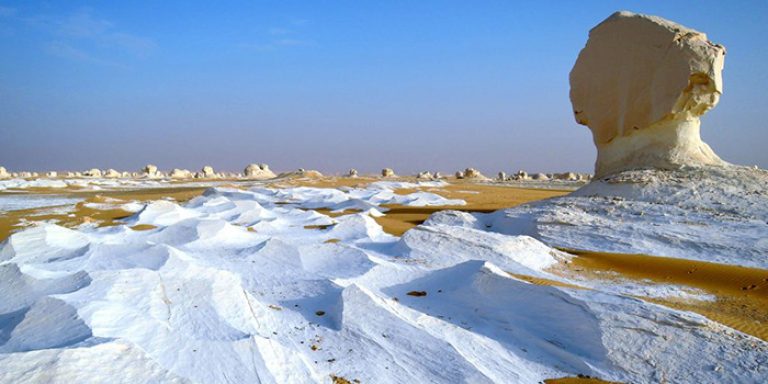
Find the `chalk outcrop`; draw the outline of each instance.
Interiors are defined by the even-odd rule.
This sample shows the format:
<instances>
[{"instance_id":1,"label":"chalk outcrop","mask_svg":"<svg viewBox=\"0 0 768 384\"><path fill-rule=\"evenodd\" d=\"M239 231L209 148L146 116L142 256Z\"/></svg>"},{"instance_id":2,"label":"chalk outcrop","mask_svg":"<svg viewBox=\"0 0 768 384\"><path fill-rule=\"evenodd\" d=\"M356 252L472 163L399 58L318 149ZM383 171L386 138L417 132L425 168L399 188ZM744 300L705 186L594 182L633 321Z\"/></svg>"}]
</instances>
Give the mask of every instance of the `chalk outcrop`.
<instances>
[{"instance_id":1,"label":"chalk outcrop","mask_svg":"<svg viewBox=\"0 0 768 384\"><path fill-rule=\"evenodd\" d=\"M93 177L95 178L102 177L102 171L96 168L93 168L82 173L83 176L86 177Z\"/></svg>"},{"instance_id":2,"label":"chalk outcrop","mask_svg":"<svg viewBox=\"0 0 768 384\"><path fill-rule=\"evenodd\" d=\"M479 171L477 169L471 168L466 168L464 172L463 171L464 178L468 179L483 180L488 180L489 178L484 175Z\"/></svg>"},{"instance_id":3,"label":"chalk outcrop","mask_svg":"<svg viewBox=\"0 0 768 384\"><path fill-rule=\"evenodd\" d=\"M350 169L347 174L347 177L353 178L357 178L358 176L358 172L357 170L353 168L354 169Z\"/></svg>"},{"instance_id":4,"label":"chalk outcrop","mask_svg":"<svg viewBox=\"0 0 768 384\"><path fill-rule=\"evenodd\" d=\"M260 164L250 164L245 168L243 173L245 178L251 179L262 180L274 178L277 176L270 170L268 165L262 163Z\"/></svg>"},{"instance_id":5,"label":"chalk outcrop","mask_svg":"<svg viewBox=\"0 0 768 384\"><path fill-rule=\"evenodd\" d=\"M162 176L163 175L158 172L158 167L152 164L149 164L144 167L142 171L145 177L150 178L161 178Z\"/></svg>"},{"instance_id":6,"label":"chalk outcrop","mask_svg":"<svg viewBox=\"0 0 768 384\"><path fill-rule=\"evenodd\" d=\"M193 175L190 170L184 169L173 169L170 174L171 179L188 179L193 177Z\"/></svg>"},{"instance_id":7,"label":"chalk outcrop","mask_svg":"<svg viewBox=\"0 0 768 384\"><path fill-rule=\"evenodd\" d=\"M220 175L217 174L212 166L207 165L202 168L200 174L199 172L200 178L212 179L210 178L216 178Z\"/></svg>"},{"instance_id":8,"label":"chalk outcrop","mask_svg":"<svg viewBox=\"0 0 768 384\"><path fill-rule=\"evenodd\" d=\"M383 168L381 172L381 176L385 178L396 177L396 175L393 169L391 168Z\"/></svg>"},{"instance_id":9,"label":"chalk outcrop","mask_svg":"<svg viewBox=\"0 0 768 384\"><path fill-rule=\"evenodd\" d=\"M718 103L722 90L722 72L726 48L708 41L706 35L662 18L623 11L615 13L590 31L587 43L580 53L570 75L570 96L576 121L590 128L598 153L595 169L596 177L636 168L678 169L683 166L717 165L725 164L700 137L700 117Z\"/></svg>"},{"instance_id":10,"label":"chalk outcrop","mask_svg":"<svg viewBox=\"0 0 768 384\"><path fill-rule=\"evenodd\" d=\"M422 179L429 180L433 179L433 175L431 172L427 171L422 171L417 174L417 179Z\"/></svg>"},{"instance_id":11,"label":"chalk outcrop","mask_svg":"<svg viewBox=\"0 0 768 384\"><path fill-rule=\"evenodd\" d=\"M0 179L4 179L12 177L10 176L12 175L7 172L6 168L0 166Z\"/></svg>"},{"instance_id":12,"label":"chalk outcrop","mask_svg":"<svg viewBox=\"0 0 768 384\"><path fill-rule=\"evenodd\" d=\"M121 173L114 169L108 169L103 173L103 177L106 178L110 178L112 179L119 178L123 175Z\"/></svg>"}]
</instances>

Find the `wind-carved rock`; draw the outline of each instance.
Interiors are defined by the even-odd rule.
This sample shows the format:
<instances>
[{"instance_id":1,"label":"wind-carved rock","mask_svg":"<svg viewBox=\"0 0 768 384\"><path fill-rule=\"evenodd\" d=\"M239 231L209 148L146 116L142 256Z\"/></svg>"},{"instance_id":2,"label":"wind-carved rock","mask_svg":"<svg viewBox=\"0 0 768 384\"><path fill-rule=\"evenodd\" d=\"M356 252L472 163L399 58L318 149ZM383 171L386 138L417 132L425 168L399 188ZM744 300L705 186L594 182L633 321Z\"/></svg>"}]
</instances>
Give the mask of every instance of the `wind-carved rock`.
<instances>
[{"instance_id":1,"label":"wind-carved rock","mask_svg":"<svg viewBox=\"0 0 768 384\"><path fill-rule=\"evenodd\" d=\"M590 31L587 43L580 53L570 75L570 97L577 123L590 127L598 153L595 169L596 177L631 169L644 168L676 169L688 165L715 165L724 163L700 137L700 117L718 103L722 90L722 72L726 48L708 41L705 34L661 18L622 11L613 14Z\"/></svg>"},{"instance_id":2,"label":"wind-carved rock","mask_svg":"<svg viewBox=\"0 0 768 384\"><path fill-rule=\"evenodd\" d=\"M243 173L245 178L251 179L262 180L275 178L277 176L269 168L267 164L260 163L262 164L250 164L245 168Z\"/></svg>"}]
</instances>

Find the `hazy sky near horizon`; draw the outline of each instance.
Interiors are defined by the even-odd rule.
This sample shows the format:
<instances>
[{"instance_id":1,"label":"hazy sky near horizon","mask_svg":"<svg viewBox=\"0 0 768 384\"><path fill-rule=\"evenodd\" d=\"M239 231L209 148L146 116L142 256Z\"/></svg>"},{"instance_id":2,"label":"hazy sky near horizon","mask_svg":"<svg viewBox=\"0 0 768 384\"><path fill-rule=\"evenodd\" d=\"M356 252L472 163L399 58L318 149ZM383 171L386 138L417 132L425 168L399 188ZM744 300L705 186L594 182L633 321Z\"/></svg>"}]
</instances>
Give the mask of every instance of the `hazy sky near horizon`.
<instances>
[{"instance_id":1,"label":"hazy sky near horizon","mask_svg":"<svg viewBox=\"0 0 768 384\"><path fill-rule=\"evenodd\" d=\"M11 170L78 170L94 167L134 170L152 162L162 169L185 168L196 170L208 163L218 169L240 170L248 163L263 162L278 170L309 168L338 173L353 167L368 173L388 166L403 174L427 169L451 172L471 165L486 172L592 170L595 154L588 129L574 122L568 97L568 74L591 28L618 9L655 14L707 33L710 39L727 47L723 97L719 105L703 118L702 136L722 158L730 162L768 167L768 130L765 125L768 89L768 1L574 1L524 2L500 1L260 1L195 2L189 1L63 2L0 1L0 164Z\"/></svg>"}]
</instances>

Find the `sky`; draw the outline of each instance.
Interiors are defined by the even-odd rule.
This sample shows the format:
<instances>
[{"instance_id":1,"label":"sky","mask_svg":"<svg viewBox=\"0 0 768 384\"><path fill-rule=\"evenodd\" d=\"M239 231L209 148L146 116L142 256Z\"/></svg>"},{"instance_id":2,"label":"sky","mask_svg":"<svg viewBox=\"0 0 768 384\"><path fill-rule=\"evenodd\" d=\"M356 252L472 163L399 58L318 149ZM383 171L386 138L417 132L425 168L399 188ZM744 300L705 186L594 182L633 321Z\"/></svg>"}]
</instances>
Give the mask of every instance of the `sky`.
<instances>
[{"instance_id":1,"label":"sky","mask_svg":"<svg viewBox=\"0 0 768 384\"><path fill-rule=\"evenodd\" d=\"M472 166L488 174L524 169L530 172L592 171L596 153L589 129L574 122L568 97L568 74L591 28L617 10L655 14L707 33L710 39L727 47L723 96L718 106L702 118L702 137L725 161L768 168L768 130L764 124L768 97L768 1L230 1L12 2L0 0L0 164L11 170L82 170L94 167L136 170L151 162L162 169L183 168L198 170L204 165L240 172L248 163L266 163L278 171L306 168L337 174L354 167L364 173L390 166L403 175L424 170L450 172Z\"/></svg>"}]
</instances>

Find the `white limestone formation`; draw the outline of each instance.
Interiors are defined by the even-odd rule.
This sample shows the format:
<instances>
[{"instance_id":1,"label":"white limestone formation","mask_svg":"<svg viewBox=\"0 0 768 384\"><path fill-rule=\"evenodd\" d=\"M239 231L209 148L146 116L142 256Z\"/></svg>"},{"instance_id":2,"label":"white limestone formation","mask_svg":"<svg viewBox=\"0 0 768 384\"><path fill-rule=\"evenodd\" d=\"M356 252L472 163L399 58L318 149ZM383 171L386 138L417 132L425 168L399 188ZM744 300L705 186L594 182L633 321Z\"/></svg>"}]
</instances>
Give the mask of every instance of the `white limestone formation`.
<instances>
[{"instance_id":1,"label":"white limestone formation","mask_svg":"<svg viewBox=\"0 0 768 384\"><path fill-rule=\"evenodd\" d=\"M347 174L347 177L353 178L357 178L358 176L358 172L357 170L353 168L354 169L350 169Z\"/></svg>"},{"instance_id":2,"label":"white limestone formation","mask_svg":"<svg viewBox=\"0 0 768 384\"><path fill-rule=\"evenodd\" d=\"M576 121L590 128L598 153L594 174L600 176L637 168L676 169L684 166L717 165L725 164L700 137L700 117L718 103L722 90L722 72L726 48L708 41L706 35L662 18L622 11L615 13L590 31L587 43L580 53L570 75L570 96Z\"/></svg>"},{"instance_id":3,"label":"white limestone formation","mask_svg":"<svg viewBox=\"0 0 768 384\"><path fill-rule=\"evenodd\" d=\"M158 171L158 167L152 164L147 164L142 170L143 175L144 177L153 179L157 178L161 178L162 176Z\"/></svg>"},{"instance_id":4,"label":"white limestone formation","mask_svg":"<svg viewBox=\"0 0 768 384\"><path fill-rule=\"evenodd\" d=\"M108 169L103 173L103 177L106 178L112 178L112 179L116 178L120 178L122 175L122 174L114 169Z\"/></svg>"},{"instance_id":5,"label":"white limestone formation","mask_svg":"<svg viewBox=\"0 0 768 384\"><path fill-rule=\"evenodd\" d=\"M92 168L92 169L85 171L82 174L82 176L87 177L97 178L102 177L102 171L96 168Z\"/></svg>"},{"instance_id":6,"label":"white limestone formation","mask_svg":"<svg viewBox=\"0 0 768 384\"><path fill-rule=\"evenodd\" d=\"M427 171L422 171L417 174L417 179L422 179L429 180L433 179L433 175L431 172Z\"/></svg>"},{"instance_id":7,"label":"white limestone formation","mask_svg":"<svg viewBox=\"0 0 768 384\"><path fill-rule=\"evenodd\" d=\"M267 164L249 164L244 170L244 177L250 179L262 180L275 178L277 176L269 168Z\"/></svg>"},{"instance_id":8,"label":"white limestone formation","mask_svg":"<svg viewBox=\"0 0 768 384\"><path fill-rule=\"evenodd\" d=\"M504 172L502 171L498 173L497 178L498 181L506 181L507 179L507 174Z\"/></svg>"},{"instance_id":9,"label":"white limestone formation","mask_svg":"<svg viewBox=\"0 0 768 384\"><path fill-rule=\"evenodd\" d=\"M192 172L186 169L178 169L176 168L171 171L170 176L173 179L189 179L193 177L193 176Z\"/></svg>"},{"instance_id":10,"label":"white limestone formation","mask_svg":"<svg viewBox=\"0 0 768 384\"><path fill-rule=\"evenodd\" d=\"M540 181L545 181L549 180L549 178L546 174L542 173L536 173L532 175L529 177L533 180Z\"/></svg>"},{"instance_id":11,"label":"white limestone formation","mask_svg":"<svg viewBox=\"0 0 768 384\"><path fill-rule=\"evenodd\" d=\"M11 176L4 167L0 166L0 179L6 179L11 177Z\"/></svg>"},{"instance_id":12,"label":"white limestone formation","mask_svg":"<svg viewBox=\"0 0 768 384\"><path fill-rule=\"evenodd\" d=\"M212 166L207 165L202 168L202 169L200 173L201 178L217 178L218 176Z\"/></svg>"},{"instance_id":13,"label":"white limestone formation","mask_svg":"<svg viewBox=\"0 0 768 384\"><path fill-rule=\"evenodd\" d=\"M396 177L396 175L393 169L391 168L384 168L381 172L382 177L388 178L392 177Z\"/></svg>"},{"instance_id":14,"label":"white limestone formation","mask_svg":"<svg viewBox=\"0 0 768 384\"><path fill-rule=\"evenodd\" d=\"M58 172L54 171L50 171L46 172L46 177L50 178L54 178L58 177Z\"/></svg>"},{"instance_id":15,"label":"white limestone formation","mask_svg":"<svg viewBox=\"0 0 768 384\"><path fill-rule=\"evenodd\" d=\"M482 180L489 180L489 178L485 176L479 171L477 169L471 168L466 168L463 173L463 177L467 179Z\"/></svg>"}]
</instances>

